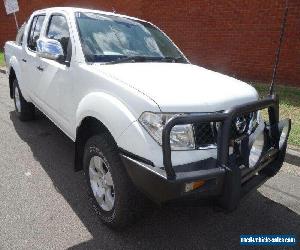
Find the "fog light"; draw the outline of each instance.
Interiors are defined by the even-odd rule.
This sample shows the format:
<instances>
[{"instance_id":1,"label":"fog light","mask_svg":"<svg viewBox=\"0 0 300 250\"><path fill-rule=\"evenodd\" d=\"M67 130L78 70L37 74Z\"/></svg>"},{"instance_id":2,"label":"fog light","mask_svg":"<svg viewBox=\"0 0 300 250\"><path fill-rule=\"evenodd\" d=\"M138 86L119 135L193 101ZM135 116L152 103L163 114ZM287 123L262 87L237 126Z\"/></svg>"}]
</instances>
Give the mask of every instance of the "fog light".
<instances>
[{"instance_id":1,"label":"fog light","mask_svg":"<svg viewBox=\"0 0 300 250\"><path fill-rule=\"evenodd\" d=\"M279 149L281 149L285 142L286 142L288 134L289 134L289 126L287 125L283 127L280 137L279 144Z\"/></svg>"},{"instance_id":2,"label":"fog light","mask_svg":"<svg viewBox=\"0 0 300 250\"><path fill-rule=\"evenodd\" d=\"M250 151L249 160L249 167L252 168L256 165L260 158L262 154L264 145L264 135L263 130L256 138L254 142Z\"/></svg>"},{"instance_id":3,"label":"fog light","mask_svg":"<svg viewBox=\"0 0 300 250\"><path fill-rule=\"evenodd\" d=\"M199 188L203 186L206 182L207 181L201 180L198 181L190 183L187 183L185 187L185 192L188 192Z\"/></svg>"}]
</instances>

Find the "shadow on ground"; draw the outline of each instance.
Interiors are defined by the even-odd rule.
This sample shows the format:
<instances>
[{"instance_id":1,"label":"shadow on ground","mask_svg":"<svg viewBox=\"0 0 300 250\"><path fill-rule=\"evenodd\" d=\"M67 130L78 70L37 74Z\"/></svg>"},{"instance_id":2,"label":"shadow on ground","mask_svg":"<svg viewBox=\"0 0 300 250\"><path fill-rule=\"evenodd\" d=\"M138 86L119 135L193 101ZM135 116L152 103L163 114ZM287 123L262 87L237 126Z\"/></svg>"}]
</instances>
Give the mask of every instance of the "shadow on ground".
<instances>
[{"instance_id":1,"label":"shadow on ground","mask_svg":"<svg viewBox=\"0 0 300 250\"><path fill-rule=\"evenodd\" d=\"M88 205L83 175L80 171L76 174L73 170L73 143L43 115L39 114L37 120L33 122L21 123L16 117L14 112L10 112L10 117L18 134L30 147L35 158L41 165L52 180L55 187L62 195L93 237L91 240L72 247L74 249L184 249L197 249L201 248L210 249L236 249L239 245L239 234L253 234L294 233L299 232L300 219L298 215L284 206L274 202L256 191L253 192L242 200L238 209L232 213L226 214L213 206L194 204L175 205L161 208L154 207L152 212L124 232L116 232L112 231L102 224Z\"/></svg>"},{"instance_id":2,"label":"shadow on ground","mask_svg":"<svg viewBox=\"0 0 300 250\"><path fill-rule=\"evenodd\" d=\"M300 167L300 158L297 153L297 155L288 154L288 152L285 158L285 161L290 164Z\"/></svg>"}]
</instances>

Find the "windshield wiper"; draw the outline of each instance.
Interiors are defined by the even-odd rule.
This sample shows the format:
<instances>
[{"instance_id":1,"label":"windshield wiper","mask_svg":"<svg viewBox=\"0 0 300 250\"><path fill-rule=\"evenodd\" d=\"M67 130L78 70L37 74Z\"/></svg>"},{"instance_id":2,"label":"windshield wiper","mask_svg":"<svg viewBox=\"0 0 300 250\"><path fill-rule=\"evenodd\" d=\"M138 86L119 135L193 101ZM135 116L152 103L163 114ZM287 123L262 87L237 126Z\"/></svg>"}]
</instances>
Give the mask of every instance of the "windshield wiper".
<instances>
[{"instance_id":1,"label":"windshield wiper","mask_svg":"<svg viewBox=\"0 0 300 250\"><path fill-rule=\"evenodd\" d=\"M118 59L105 63L108 64L115 64L129 62L133 63L138 62L177 62L181 62L186 63L186 60L182 57L157 57L139 56L129 56L123 57L124 56L117 58Z\"/></svg>"},{"instance_id":2,"label":"windshield wiper","mask_svg":"<svg viewBox=\"0 0 300 250\"><path fill-rule=\"evenodd\" d=\"M187 61L182 57L164 57L160 58L160 61L167 62L172 62L176 63L178 62L187 63Z\"/></svg>"},{"instance_id":3,"label":"windshield wiper","mask_svg":"<svg viewBox=\"0 0 300 250\"><path fill-rule=\"evenodd\" d=\"M139 56L127 56L125 57L120 57L115 60L105 63L108 64L114 64L128 62L133 62L131 63L138 62L142 62L158 60L160 58L156 57Z\"/></svg>"}]
</instances>

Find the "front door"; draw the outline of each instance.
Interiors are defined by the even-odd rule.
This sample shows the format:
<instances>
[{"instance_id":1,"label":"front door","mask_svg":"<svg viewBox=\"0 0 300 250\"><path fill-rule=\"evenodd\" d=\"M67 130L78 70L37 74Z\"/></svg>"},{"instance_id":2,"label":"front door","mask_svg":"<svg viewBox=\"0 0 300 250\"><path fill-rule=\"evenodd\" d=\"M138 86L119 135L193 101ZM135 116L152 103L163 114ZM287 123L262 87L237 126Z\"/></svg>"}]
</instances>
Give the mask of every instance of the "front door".
<instances>
[{"instance_id":1,"label":"front door","mask_svg":"<svg viewBox=\"0 0 300 250\"><path fill-rule=\"evenodd\" d=\"M68 111L72 106L71 100L72 92L71 69L70 65L72 50L72 46L70 38L69 28L66 17L61 14L54 14L50 16L45 36L50 39L55 39L61 43L65 55L64 64L56 61L43 58L40 58L38 67L40 67L42 78L41 84L35 86L35 95L43 107L44 112L51 118L68 134L70 126L70 121L67 115Z\"/></svg>"}]
</instances>

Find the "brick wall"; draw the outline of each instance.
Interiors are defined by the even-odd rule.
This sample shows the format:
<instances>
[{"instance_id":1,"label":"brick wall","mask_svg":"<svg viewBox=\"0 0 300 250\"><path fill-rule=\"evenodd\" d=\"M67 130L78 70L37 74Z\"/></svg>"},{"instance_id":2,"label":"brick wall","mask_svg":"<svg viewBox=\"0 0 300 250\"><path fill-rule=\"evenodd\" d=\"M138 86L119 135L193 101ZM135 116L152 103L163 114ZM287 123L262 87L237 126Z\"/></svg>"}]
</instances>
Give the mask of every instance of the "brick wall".
<instances>
[{"instance_id":1,"label":"brick wall","mask_svg":"<svg viewBox=\"0 0 300 250\"><path fill-rule=\"evenodd\" d=\"M18 21L20 25L31 15L33 11L44 8L51 7L63 6L82 7L86 8L99 9L107 11L113 11L113 9L120 13L128 14L134 16L141 17L140 4L141 0L84 0L46 0L40 1L42 0L18 0L19 4L20 12L16 13ZM16 27L13 15L6 15L4 4L1 2L4 0L0 0L0 48L2 48L6 40L14 40L16 35Z\"/></svg>"},{"instance_id":2,"label":"brick wall","mask_svg":"<svg viewBox=\"0 0 300 250\"><path fill-rule=\"evenodd\" d=\"M202 0L191 0L187 1L173 0L171 5L168 0L161 0L159 1L143 1L142 9L144 17L152 21L166 31L183 50L188 57L195 63L211 69L229 74L247 80L256 80L269 82L272 76L272 68L274 63L275 51L278 44L280 25L282 17L284 4L284 0L231 0L224 1ZM289 84L300 85L300 0L290 0L290 9L288 18L286 38L282 51L282 55L278 71L278 81Z\"/></svg>"},{"instance_id":3,"label":"brick wall","mask_svg":"<svg viewBox=\"0 0 300 250\"><path fill-rule=\"evenodd\" d=\"M117 12L140 17L151 21L159 26L168 34L190 59L193 63L246 80L269 82L271 78L275 55L279 37L281 19L283 14L284 0L226 0L222 1L208 0L191 0L187 1L177 0L170 1L166 0L113 0L109 1L105 0L70 1L64 0L41 1L33 0L29 1L19 0L21 11L18 15L19 22L23 22L33 10L53 6L81 6L109 10L114 8ZM296 85L300 86L300 0L289 0L290 7L285 38L278 73L278 83ZM0 3L0 46L3 46L4 41L15 37L15 28L13 16L7 17L4 11L4 7Z\"/></svg>"}]
</instances>

